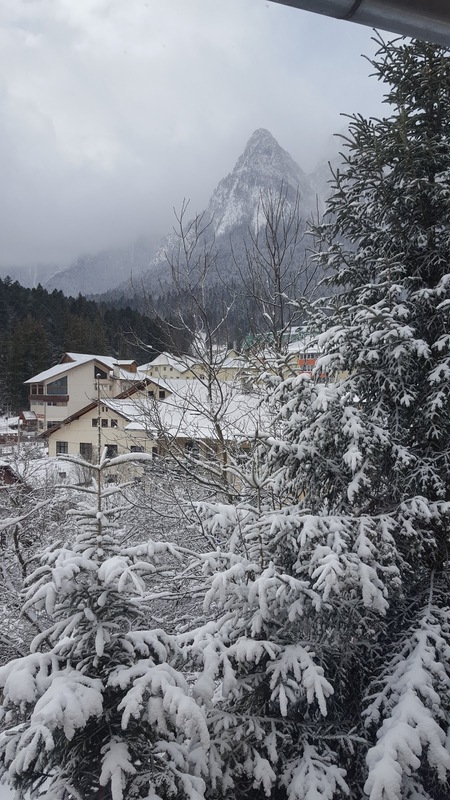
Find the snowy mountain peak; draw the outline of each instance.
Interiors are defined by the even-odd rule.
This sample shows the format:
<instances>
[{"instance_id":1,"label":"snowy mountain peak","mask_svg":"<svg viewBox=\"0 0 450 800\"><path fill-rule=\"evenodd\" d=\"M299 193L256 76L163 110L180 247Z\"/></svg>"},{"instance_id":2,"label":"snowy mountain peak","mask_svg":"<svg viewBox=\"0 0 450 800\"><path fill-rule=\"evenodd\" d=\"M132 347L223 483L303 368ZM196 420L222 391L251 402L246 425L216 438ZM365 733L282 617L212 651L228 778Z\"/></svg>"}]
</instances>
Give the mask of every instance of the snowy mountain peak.
<instances>
[{"instance_id":1,"label":"snowy mountain peak","mask_svg":"<svg viewBox=\"0 0 450 800\"><path fill-rule=\"evenodd\" d=\"M311 209L312 190L308 179L304 172L286 151L278 143L269 131L262 128L256 130L248 141L232 172L219 183L210 200L208 212L214 220L215 236L221 236L236 226L254 227L256 212L261 196L269 192L278 192L282 186L293 202L298 190L300 193L304 207Z\"/></svg>"},{"instance_id":2,"label":"snowy mountain peak","mask_svg":"<svg viewBox=\"0 0 450 800\"><path fill-rule=\"evenodd\" d=\"M244 150L244 155L250 156L253 154L260 152L269 155L274 151L281 149L277 141L267 129L261 128L256 130L255 130L249 139Z\"/></svg>"},{"instance_id":3,"label":"snowy mountain peak","mask_svg":"<svg viewBox=\"0 0 450 800\"><path fill-rule=\"evenodd\" d=\"M243 152L236 164L233 173L239 174L248 169L267 176L290 179L302 183L306 178L304 173L288 152L283 149L269 131L261 128L255 131L249 139Z\"/></svg>"}]
</instances>

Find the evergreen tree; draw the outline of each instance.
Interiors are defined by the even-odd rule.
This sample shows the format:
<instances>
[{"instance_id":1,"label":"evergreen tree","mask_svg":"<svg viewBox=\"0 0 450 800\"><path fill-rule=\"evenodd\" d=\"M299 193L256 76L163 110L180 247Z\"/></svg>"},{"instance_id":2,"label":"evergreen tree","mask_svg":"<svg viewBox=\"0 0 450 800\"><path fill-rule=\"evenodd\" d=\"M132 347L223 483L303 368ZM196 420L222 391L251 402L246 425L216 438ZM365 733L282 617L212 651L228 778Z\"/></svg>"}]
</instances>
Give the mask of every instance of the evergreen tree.
<instances>
[{"instance_id":1,"label":"evergreen tree","mask_svg":"<svg viewBox=\"0 0 450 800\"><path fill-rule=\"evenodd\" d=\"M5 377L8 389L8 403L14 407L27 408L29 399L28 397L29 387L24 385L24 375L31 376L40 372L48 367L50 358L50 348L45 328L41 321L29 314L16 324L7 343L7 357L5 367Z\"/></svg>"},{"instance_id":2,"label":"evergreen tree","mask_svg":"<svg viewBox=\"0 0 450 800\"><path fill-rule=\"evenodd\" d=\"M129 308L111 308L103 304L98 304L81 296L75 299L66 297L56 290L49 294L40 285L34 289L25 288L8 278L0 282L0 405L18 411L28 405L28 394L23 382L58 361L65 351L94 353L114 356L122 359L133 359L139 362L150 360L157 352L167 349L170 339L164 322L144 315Z\"/></svg>"},{"instance_id":3,"label":"evergreen tree","mask_svg":"<svg viewBox=\"0 0 450 800\"><path fill-rule=\"evenodd\" d=\"M329 372L329 381L322 384L300 374L281 384L275 395L284 434L268 439L248 481L253 490L238 507L203 506L203 517L216 536L231 537L231 549L206 561L214 572L206 604L219 616L214 628L195 635L195 646L203 651L212 699L214 680L221 680L221 701L211 703L213 745L223 763L223 792L237 798L268 796L290 800L328 800L345 796L359 800L445 800L449 797L450 745L450 618L449 595L450 501L450 57L446 50L421 42L381 42L373 64L377 78L387 84L388 117L374 121L351 117L343 169L334 175L334 189L325 223L317 230L321 246L317 259L326 270L333 269L332 294L314 322L322 325L320 370Z\"/></svg>"},{"instance_id":4,"label":"evergreen tree","mask_svg":"<svg viewBox=\"0 0 450 800\"><path fill-rule=\"evenodd\" d=\"M11 661L0 669L3 732L0 738L0 774L6 774L22 796L52 800L118 800L180 798L203 800L208 733L201 709L190 696L189 685L178 669L180 651L174 636L159 628L148 629L143 595L152 575L163 582L165 595L170 574L167 560L176 561L178 553L173 545L150 540L140 546L129 546L113 519L122 510L110 502L116 488L101 491L101 475L123 459L102 460L96 467L81 461L83 467L97 473L96 505L80 504L72 516L76 527L73 542L47 548L40 566L29 579L25 610L49 617L46 629L33 640L30 654ZM159 596L157 584L153 585L153 595ZM165 558L166 567L157 566Z\"/></svg>"}]
</instances>

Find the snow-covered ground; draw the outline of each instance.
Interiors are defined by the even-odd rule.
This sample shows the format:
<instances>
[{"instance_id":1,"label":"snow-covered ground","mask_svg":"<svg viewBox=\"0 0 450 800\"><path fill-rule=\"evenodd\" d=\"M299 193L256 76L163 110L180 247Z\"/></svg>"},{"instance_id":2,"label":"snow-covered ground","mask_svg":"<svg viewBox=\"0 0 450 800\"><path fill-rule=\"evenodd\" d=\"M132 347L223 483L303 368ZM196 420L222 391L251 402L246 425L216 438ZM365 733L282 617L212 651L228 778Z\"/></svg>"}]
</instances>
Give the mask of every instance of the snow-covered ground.
<instances>
[{"instance_id":1,"label":"snow-covered ground","mask_svg":"<svg viewBox=\"0 0 450 800\"><path fill-rule=\"evenodd\" d=\"M0 433L17 431L18 424L19 420L18 416L0 416Z\"/></svg>"}]
</instances>

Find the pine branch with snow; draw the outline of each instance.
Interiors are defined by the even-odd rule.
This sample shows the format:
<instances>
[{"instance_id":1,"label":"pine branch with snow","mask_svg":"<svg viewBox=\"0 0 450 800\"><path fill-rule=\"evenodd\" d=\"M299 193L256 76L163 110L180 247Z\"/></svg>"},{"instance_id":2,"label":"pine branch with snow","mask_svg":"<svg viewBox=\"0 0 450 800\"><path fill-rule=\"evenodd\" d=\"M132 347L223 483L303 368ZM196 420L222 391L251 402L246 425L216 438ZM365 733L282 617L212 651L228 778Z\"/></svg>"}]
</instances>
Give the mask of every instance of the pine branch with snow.
<instances>
[{"instance_id":1,"label":"pine branch with snow","mask_svg":"<svg viewBox=\"0 0 450 800\"><path fill-rule=\"evenodd\" d=\"M197 687L209 708L212 748L223 763L223 795L332 800L348 795L353 800L444 800L448 797L450 708L449 701L448 555L450 548L450 275L450 200L449 196L450 56L447 50L422 42L379 42L373 70L386 87L389 116L378 120L350 117L348 134L343 140L343 164L335 173L327 216L315 230L319 243L315 258L327 276L328 293L317 305L311 324L321 353L315 374L284 379L271 394L277 432L267 436L253 458L240 500L231 507L203 504L199 512L206 528L220 534L218 551L203 557L209 584L205 607L215 622L192 634L192 654L204 671ZM433 584L433 601L425 596Z\"/></svg>"},{"instance_id":2,"label":"pine branch with snow","mask_svg":"<svg viewBox=\"0 0 450 800\"><path fill-rule=\"evenodd\" d=\"M24 607L49 616L49 625L32 643L30 654L10 662L0 669L2 733L0 737L0 770L21 793L29 791L33 797L124 800L146 796L162 799L175 796L198 800L204 797L209 736L206 722L181 669L182 653L174 635L159 628L148 629L143 594L165 564L161 579L171 580L166 561L183 557L171 543L149 541L139 546L123 546L114 518L117 511L111 503L104 504L100 484L94 508L84 501L71 516L77 530L73 543L47 549L37 570L29 577Z\"/></svg>"}]
</instances>

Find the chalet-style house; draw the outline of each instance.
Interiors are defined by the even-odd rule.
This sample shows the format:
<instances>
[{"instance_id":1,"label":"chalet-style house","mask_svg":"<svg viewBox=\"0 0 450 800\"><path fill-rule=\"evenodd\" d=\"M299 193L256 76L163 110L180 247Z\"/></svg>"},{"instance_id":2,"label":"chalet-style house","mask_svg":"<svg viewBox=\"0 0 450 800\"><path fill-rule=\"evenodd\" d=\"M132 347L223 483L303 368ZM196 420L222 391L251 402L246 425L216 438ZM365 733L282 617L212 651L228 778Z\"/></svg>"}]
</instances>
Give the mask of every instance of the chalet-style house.
<instances>
[{"instance_id":1,"label":"chalet-style house","mask_svg":"<svg viewBox=\"0 0 450 800\"><path fill-rule=\"evenodd\" d=\"M60 363L32 377L25 382L29 387L30 411L36 417L36 427L39 433L59 424L66 418L95 399L99 390L102 397L116 397L146 378L138 370L136 361L122 361L106 356L72 353L65 353Z\"/></svg>"}]
</instances>

